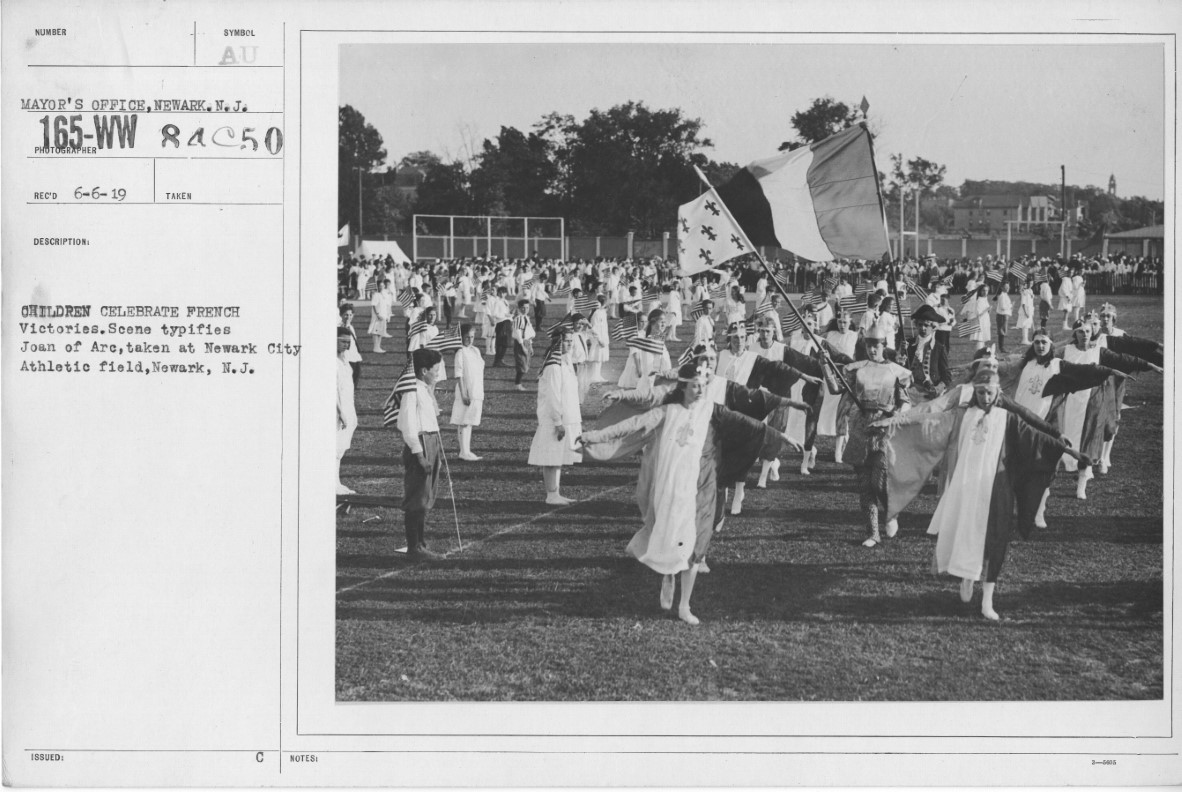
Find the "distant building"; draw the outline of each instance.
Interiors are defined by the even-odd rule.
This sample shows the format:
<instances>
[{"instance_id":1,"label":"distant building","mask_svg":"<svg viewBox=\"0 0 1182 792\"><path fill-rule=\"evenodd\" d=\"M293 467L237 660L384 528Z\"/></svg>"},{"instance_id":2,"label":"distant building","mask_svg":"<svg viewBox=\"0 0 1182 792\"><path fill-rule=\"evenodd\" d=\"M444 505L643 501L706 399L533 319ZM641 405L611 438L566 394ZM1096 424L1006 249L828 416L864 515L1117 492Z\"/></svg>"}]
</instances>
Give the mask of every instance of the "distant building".
<instances>
[{"instance_id":1,"label":"distant building","mask_svg":"<svg viewBox=\"0 0 1182 792\"><path fill-rule=\"evenodd\" d=\"M1111 174L1108 184L1108 194L1116 198L1117 192L1117 187L1115 178L1115 174Z\"/></svg>"},{"instance_id":2,"label":"distant building","mask_svg":"<svg viewBox=\"0 0 1182 792\"><path fill-rule=\"evenodd\" d=\"M1164 256L1164 225L1156 225L1104 235L1103 244L1103 255L1119 255L1140 256L1154 258L1160 258Z\"/></svg>"},{"instance_id":3,"label":"distant building","mask_svg":"<svg viewBox=\"0 0 1182 792\"><path fill-rule=\"evenodd\" d=\"M1049 195L1024 196L1023 195L987 195L967 197L953 203L954 229L961 232L984 233L1005 233L1008 221L1024 225L1014 227L1014 231L1027 231L1032 229L1028 226L1060 221L1057 197Z\"/></svg>"}]
</instances>

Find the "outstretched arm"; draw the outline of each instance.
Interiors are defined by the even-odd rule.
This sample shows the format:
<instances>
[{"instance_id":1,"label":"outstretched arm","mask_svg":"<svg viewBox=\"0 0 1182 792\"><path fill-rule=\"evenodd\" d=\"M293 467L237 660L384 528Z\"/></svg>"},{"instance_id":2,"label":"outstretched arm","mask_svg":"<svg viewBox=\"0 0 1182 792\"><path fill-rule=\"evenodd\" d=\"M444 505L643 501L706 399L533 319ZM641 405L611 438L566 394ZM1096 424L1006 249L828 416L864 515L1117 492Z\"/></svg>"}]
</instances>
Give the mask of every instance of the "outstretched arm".
<instances>
[{"instance_id":1,"label":"outstretched arm","mask_svg":"<svg viewBox=\"0 0 1182 792\"><path fill-rule=\"evenodd\" d=\"M1132 354L1125 354L1108 349L1100 348L1100 361L1102 365L1126 374L1151 370L1161 373L1162 368L1146 359Z\"/></svg>"},{"instance_id":2,"label":"outstretched arm","mask_svg":"<svg viewBox=\"0 0 1182 792\"><path fill-rule=\"evenodd\" d=\"M1110 376L1124 376L1124 374L1105 366L1089 364L1075 364L1064 361L1060 361L1059 373L1049 379L1043 389L1042 396L1047 397L1071 393L1100 386Z\"/></svg>"}]
</instances>

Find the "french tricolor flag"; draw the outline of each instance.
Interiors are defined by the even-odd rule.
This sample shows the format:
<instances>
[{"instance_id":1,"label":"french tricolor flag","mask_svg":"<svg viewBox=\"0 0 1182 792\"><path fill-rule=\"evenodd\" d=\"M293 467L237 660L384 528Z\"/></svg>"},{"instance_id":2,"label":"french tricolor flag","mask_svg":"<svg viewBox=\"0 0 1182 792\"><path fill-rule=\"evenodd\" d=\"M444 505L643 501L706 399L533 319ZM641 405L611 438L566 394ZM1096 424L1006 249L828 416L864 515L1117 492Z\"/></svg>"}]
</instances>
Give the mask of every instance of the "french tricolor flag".
<instances>
[{"instance_id":1,"label":"french tricolor flag","mask_svg":"<svg viewBox=\"0 0 1182 792\"><path fill-rule=\"evenodd\" d=\"M819 142L752 163L716 191L753 246L774 245L816 262L840 258L879 259L889 248L870 136L864 124L858 124Z\"/></svg>"}]
</instances>

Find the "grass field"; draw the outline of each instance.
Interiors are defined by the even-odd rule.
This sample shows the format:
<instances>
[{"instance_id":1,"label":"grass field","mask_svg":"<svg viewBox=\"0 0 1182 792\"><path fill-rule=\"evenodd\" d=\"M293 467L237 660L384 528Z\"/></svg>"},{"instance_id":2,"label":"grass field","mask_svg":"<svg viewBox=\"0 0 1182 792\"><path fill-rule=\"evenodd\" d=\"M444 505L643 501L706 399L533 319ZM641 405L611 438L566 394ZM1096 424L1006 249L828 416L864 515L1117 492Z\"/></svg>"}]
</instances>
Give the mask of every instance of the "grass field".
<instances>
[{"instance_id":1,"label":"grass field","mask_svg":"<svg viewBox=\"0 0 1182 792\"><path fill-rule=\"evenodd\" d=\"M934 539L924 533L936 502L934 490L921 496L900 518L900 534L880 549L863 549L850 468L834 464L832 439L823 439L813 476L798 475L799 455L785 460L779 482L748 491L743 515L729 520L710 548L711 573L699 576L693 604L703 624L692 628L657 607L659 577L623 551L640 520L633 495L638 463L578 465L565 471L562 491L580 502L560 509L545 505L540 472L524 464L534 430L538 355L525 393L514 390L512 368L487 368L484 423L474 431L473 449L484 461L460 463L455 433L447 425L454 382L441 389L442 420L463 546L458 541L445 478L426 532L432 548L450 554L444 562L411 565L394 550L403 546L401 437L381 427L381 405L405 361L402 319L391 323L395 354L366 357L357 399L360 425L342 465L342 480L372 500L337 519L336 695L339 701L436 700L767 700L892 701L1161 699L1163 692L1163 376L1148 372L1130 384L1111 472L1090 482L1087 502L1074 499L1074 476L1058 477L1048 505L1048 528L1012 545L995 597L1002 622L990 624L979 615L980 592L969 606L959 602L955 580L929 571ZM1113 298L1128 333L1164 338L1161 298ZM970 355L970 343L953 338L953 365L964 366ZM594 390L583 406L584 424L593 424L601 404ZM624 355L615 349L604 375L619 374ZM359 335L366 329L369 311L361 305L356 320ZM1009 349L1019 351L1018 333L1010 331Z\"/></svg>"}]
</instances>

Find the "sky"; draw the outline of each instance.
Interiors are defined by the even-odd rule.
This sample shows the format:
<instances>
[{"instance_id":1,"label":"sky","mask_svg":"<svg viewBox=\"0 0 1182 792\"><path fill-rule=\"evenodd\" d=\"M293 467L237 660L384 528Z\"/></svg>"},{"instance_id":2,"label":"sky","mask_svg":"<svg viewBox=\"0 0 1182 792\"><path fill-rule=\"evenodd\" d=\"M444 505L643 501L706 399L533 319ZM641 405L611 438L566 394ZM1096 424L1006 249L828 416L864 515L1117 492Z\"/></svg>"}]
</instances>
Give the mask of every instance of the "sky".
<instances>
[{"instance_id":1,"label":"sky","mask_svg":"<svg viewBox=\"0 0 1182 792\"><path fill-rule=\"evenodd\" d=\"M677 108L704 123L703 134L715 144L706 156L742 165L775 154L778 144L795 136L789 119L825 95L855 106L866 96L879 170L888 171L890 154L927 158L947 167L945 183L957 187L966 179L1018 180L1058 184L1063 164L1068 185L1107 187L1110 173L1116 177L1118 195L1162 199L1165 191L1165 52L1160 43L1050 44L793 44L745 42L739 43L403 44L343 45L340 54L340 103L352 105L383 135L390 165L409 152L428 149L450 160L509 126L526 131L552 110L583 120L594 107L603 110L628 101L642 101L652 109Z\"/></svg>"}]
</instances>

